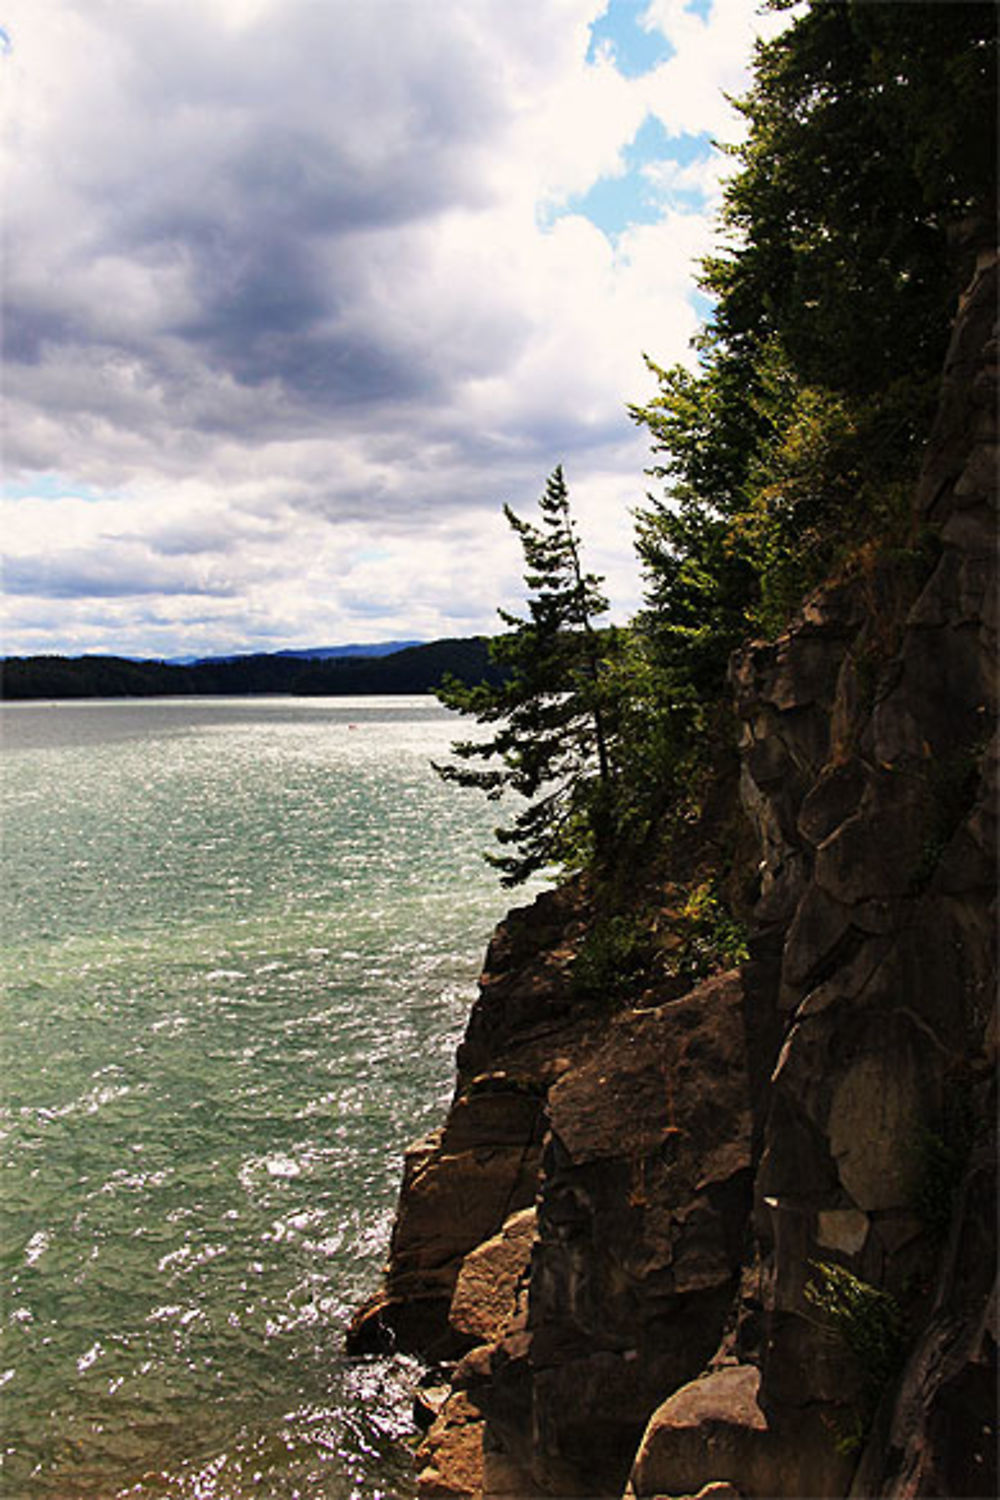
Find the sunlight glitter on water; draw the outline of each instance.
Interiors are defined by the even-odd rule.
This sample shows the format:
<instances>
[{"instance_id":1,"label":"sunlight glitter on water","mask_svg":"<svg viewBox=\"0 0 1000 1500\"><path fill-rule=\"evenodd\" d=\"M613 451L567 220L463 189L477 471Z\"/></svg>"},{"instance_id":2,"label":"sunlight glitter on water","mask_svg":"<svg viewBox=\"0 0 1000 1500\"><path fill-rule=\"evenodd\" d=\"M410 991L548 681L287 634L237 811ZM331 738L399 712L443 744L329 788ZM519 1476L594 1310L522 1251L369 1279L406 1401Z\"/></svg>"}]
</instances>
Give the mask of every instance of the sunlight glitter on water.
<instances>
[{"instance_id":1,"label":"sunlight glitter on water","mask_svg":"<svg viewBox=\"0 0 1000 1500\"><path fill-rule=\"evenodd\" d=\"M387 1246L404 1145L439 1121L452 1083L453 1056L490 929L505 903L482 858L495 812L436 780L428 762L445 754L455 723L428 700L233 700L158 702L4 708L4 815L3 1212L2 1493L10 1500L175 1496L396 1500L411 1494L409 1398L416 1368L404 1361L347 1361L341 1347L349 1313L374 1286Z\"/></svg>"}]
</instances>

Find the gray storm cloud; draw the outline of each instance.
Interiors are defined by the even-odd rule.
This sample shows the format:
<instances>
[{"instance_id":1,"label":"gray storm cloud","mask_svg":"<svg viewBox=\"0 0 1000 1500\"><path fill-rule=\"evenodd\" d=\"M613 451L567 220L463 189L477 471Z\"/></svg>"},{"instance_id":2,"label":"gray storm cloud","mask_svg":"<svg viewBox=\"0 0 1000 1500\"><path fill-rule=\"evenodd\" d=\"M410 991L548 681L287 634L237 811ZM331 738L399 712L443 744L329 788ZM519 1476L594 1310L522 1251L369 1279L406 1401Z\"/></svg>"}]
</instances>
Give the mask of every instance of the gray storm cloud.
<instances>
[{"instance_id":1,"label":"gray storm cloud","mask_svg":"<svg viewBox=\"0 0 1000 1500\"><path fill-rule=\"evenodd\" d=\"M633 571L627 507L642 497L642 451L624 410L644 376L640 353L682 358L695 321L688 299L692 260L706 246L707 215L676 214L613 245L591 223L540 212L614 164L656 99L584 55L600 0L369 0L45 0L10 0L0 63L12 100L2 142L7 201L5 298L6 473L14 494L6 583L11 633L42 628L27 602L50 599L54 640L112 647L130 630L124 602L95 636L95 613L73 613L74 601L210 595L243 603L242 626L226 614L227 641L287 629L289 644L350 633L350 618L380 619L394 636L417 633L407 613L419 597L420 630L432 632L462 612L484 629L517 581L516 561L488 529L503 499L530 505L555 462L568 464L602 566ZM100 507L80 509L44 488L53 475L61 497L78 485L108 496ZM691 20L711 67L723 35ZM393 555L366 561L365 540L386 540ZM163 607L162 637L180 628L174 607ZM476 577L473 604L453 580ZM722 0L743 15L753 0ZM135 633L153 617L135 610Z\"/></svg>"},{"instance_id":2,"label":"gray storm cloud","mask_svg":"<svg viewBox=\"0 0 1000 1500\"><path fill-rule=\"evenodd\" d=\"M93 45L113 44L107 72L69 98L74 150L61 157L66 137L52 128L40 143L50 150L51 177L33 188L31 212L13 216L9 237L7 350L8 381L16 394L22 365L57 370L63 352L103 370L116 353L138 364L147 385L180 425L228 425L210 398L199 406L176 342L206 367L205 395L226 375L243 387L276 381L287 398L280 425L294 434L316 416L435 397L446 362L416 363L393 326L396 301L406 299L406 276L388 251L388 295L374 296L366 282L366 238L398 236L402 228L482 196L473 158L501 108L488 87L489 72L468 31L435 25L436 7L316 5L288 1L234 37L205 7L96 7ZM111 257L139 269L144 285L132 311L114 306L95 268ZM50 412L79 409L55 373L34 396ZM123 404L118 418L141 429L144 415ZM68 206L76 223L69 236L55 231ZM151 399L146 420L159 416ZM117 335L109 353L109 323Z\"/></svg>"}]
</instances>

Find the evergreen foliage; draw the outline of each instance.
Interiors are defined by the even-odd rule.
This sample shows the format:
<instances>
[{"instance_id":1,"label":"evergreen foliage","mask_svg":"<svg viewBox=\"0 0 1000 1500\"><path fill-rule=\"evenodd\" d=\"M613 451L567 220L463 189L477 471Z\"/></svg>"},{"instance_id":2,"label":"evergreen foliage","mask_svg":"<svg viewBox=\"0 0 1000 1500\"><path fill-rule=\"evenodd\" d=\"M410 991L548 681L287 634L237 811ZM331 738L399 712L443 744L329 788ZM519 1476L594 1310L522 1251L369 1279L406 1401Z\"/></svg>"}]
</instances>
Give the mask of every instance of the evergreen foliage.
<instances>
[{"instance_id":1,"label":"evergreen foliage","mask_svg":"<svg viewBox=\"0 0 1000 1500\"><path fill-rule=\"evenodd\" d=\"M513 887L551 864L573 865L603 858L614 832L615 732L609 663L617 648L616 634L597 627L608 606L598 577L583 570L578 536L561 467L555 469L539 502L541 525L521 519L506 505L503 512L521 544L529 593L527 619L499 610L506 631L491 639L491 660L507 674L501 683L470 687L448 678L437 694L442 702L484 725L497 725L494 735L456 742L452 748L460 763L436 767L442 778L481 789L493 800L512 790L527 802L510 826L496 830L499 843L513 852L486 856L502 873L502 883Z\"/></svg>"},{"instance_id":2,"label":"evergreen foliage","mask_svg":"<svg viewBox=\"0 0 1000 1500\"><path fill-rule=\"evenodd\" d=\"M495 797L511 788L530 804L498 838L512 853L495 859L510 885L552 862L620 872L669 818L676 828L696 803L704 774L732 741L724 691L730 654L750 635L778 633L818 582L892 556L909 558L915 576L933 556L913 527L910 498L938 387L951 316L978 243L991 242L996 173L996 8L976 0L936 5L902 0L814 0L775 41L757 47L752 89L738 105L749 129L724 196L720 249L703 263L701 286L715 300L713 320L697 341L698 366L664 369L649 361L659 394L630 413L653 440L653 476L664 488L637 513L637 549L647 583L645 607L628 630L597 630L605 605L598 580L583 574L561 472L557 470L543 499L541 529L506 513L524 548L531 599L526 621L504 616L508 631L493 642L493 659L512 674L503 688L447 689L443 701L495 728L494 736L457 745L461 764L442 773ZM773 9L790 9L794 0L769 0Z\"/></svg>"},{"instance_id":3,"label":"evergreen foliage","mask_svg":"<svg viewBox=\"0 0 1000 1500\"><path fill-rule=\"evenodd\" d=\"M715 318L698 343L698 369L651 367L660 388L654 400L631 413L653 439L653 476L665 489L637 515L637 547L647 580L646 606L631 628L597 631L605 606L598 580L584 575L560 471L542 500L542 530L507 514L524 547L532 596L526 621L506 615L492 654L512 672L504 688L449 689L443 699L496 731L455 747L464 764L443 774L495 796L513 788L529 805L498 837L514 853L493 859L510 885L548 864L588 865L592 874L622 878L588 883L590 929L578 943L570 984L589 1004L633 1002L654 975L686 982L748 958L748 934L729 906L743 901L736 885L699 870L668 933L642 844L655 834L673 854L685 841L674 837L733 733L724 687L730 655L751 633L777 634L822 579L889 568L904 596L934 562L933 547L915 529L910 501L937 394L951 319L976 246L992 237L996 168L996 9L993 4L814 0L783 36L758 50L754 86L741 106L750 130L725 198L723 249L705 263L702 285L715 299ZM902 1366L909 1330L896 1297L834 1262L813 1262L803 1295L844 1357L844 1389L833 1437L844 1454L861 1450ZM913 1204L930 1239L944 1235L972 1141L972 1119L965 1100L916 1141ZM934 819L913 891L929 882L974 786L974 752L938 772ZM879 635L893 621L894 603L868 635L860 666L870 669L886 648ZM703 798L700 839L710 818Z\"/></svg>"},{"instance_id":4,"label":"evergreen foliage","mask_svg":"<svg viewBox=\"0 0 1000 1500\"><path fill-rule=\"evenodd\" d=\"M714 322L699 342L699 369L651 367L660 387L656 399L631 413L650 433L665 494L640 513L638 544L649 584L644 622L666 674L702 695L720 692L729 652L747 633L778 630L810 588L871 537L905 542L909 521L906 499L929 423L955 298L968 270L968 246L991 225L996 165L996 10L988 4L853 3L815 3L776 40L758 48L753 87L739 106L750 129L724 200L722 249L703 264L702 286L715 300Z\"/></svg>"}]
</instances>

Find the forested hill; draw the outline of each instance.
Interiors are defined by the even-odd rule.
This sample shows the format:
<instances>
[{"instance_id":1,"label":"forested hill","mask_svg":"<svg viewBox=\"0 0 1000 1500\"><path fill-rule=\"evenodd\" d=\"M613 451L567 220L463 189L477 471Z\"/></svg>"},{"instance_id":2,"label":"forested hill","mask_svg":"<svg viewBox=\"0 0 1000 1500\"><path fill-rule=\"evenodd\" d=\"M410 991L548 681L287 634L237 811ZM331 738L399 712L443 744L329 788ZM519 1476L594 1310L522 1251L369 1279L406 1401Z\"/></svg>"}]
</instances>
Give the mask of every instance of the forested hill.
<instances>
[{"instance_id":1,"label":"forested hill","mask_svg":"<svg viewBox=\"0 0 1000 1500\"><path fill-rule=\"evenodd\" d=\"M498 680L498 670L489 663L486 638L455 638L409 647L381 657L349 657L320 661L299 659L281 654L260 654L180 665L115 657L87 656L72 658L55 656L11 657L0 663L0 697L11 700L276 693L335 696L424 693L431 691L449 674L466 683Z\"/></svg>"}]
</instances>

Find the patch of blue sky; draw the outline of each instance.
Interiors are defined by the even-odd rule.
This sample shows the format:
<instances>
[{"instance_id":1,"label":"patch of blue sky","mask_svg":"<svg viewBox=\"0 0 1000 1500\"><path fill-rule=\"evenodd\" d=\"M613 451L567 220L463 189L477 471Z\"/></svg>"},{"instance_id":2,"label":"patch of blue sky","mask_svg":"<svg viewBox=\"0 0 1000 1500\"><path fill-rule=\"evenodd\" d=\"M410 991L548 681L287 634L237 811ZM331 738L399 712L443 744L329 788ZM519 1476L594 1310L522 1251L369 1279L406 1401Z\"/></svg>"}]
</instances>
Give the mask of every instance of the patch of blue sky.
<instances>
[{"instance_id":1,"label":"patch of blue sky","mask_svg":"<svg viewBox=\"0 0 1000 1500\"><path fill-rule=\"evenodd\" d=\"M685 168L709 156L713 148L708 134L683 134L671 137L656 117L648 114L633 140L623 151L623 170L616 175L602 177L585 192L548 209L541 217L542 228L547 228L560 217L579 215L587 218L611 240L615 240L631 226L658 222L667 207L672 206L683 212L698 212L704 208L704 198L697 186L659 181L653 169L657 163L666 162Z\"/></svg>"},{"instance_id":2,"label":"patch of blue sky","mask_svg":"<svg viewBox=\"0 0 1000 1500\"><path fill-rule=\"evenodd\" d=\"M609 53L617 71L627 78L641 77L671 57L676 50L659 30L646 28L640 24L640 18L648 9L648 0L611 0L600 17L591 24L587 61L593 63L602 52Z\"/></svg>"},{"instance_id":3,"label":"patch of blue sky","mask_svg":"<svg viewBox=\"0 0 1000 1500\"><path fill-rule=\"evenodd\" d=\"M696 287L689 294L689 300L697 315L700 325L705 326L712 322L716 305L715 300Z\"/></svg>"},{"instance_id":4,"label":"patch of blue sky","mask_svg":"<svg viewBox=\"0 0 1000 1500\"><path fill-rule=\"evenodd\" d=\"M70 498L88 501L97 501L108 498L113 492L96 490L90 486L69 480L64 476L54 472L42 472L26 480L4 480L0 485L0 497L9 500L19 500L28 498L51 500Z\"/></svg>"},{"instance_id":5,"label":"patch of blue sky","mask_svg":"<svg viewBox=\"0 0 1000 1500\"><path fill-rule=\"evenodd\" d=\"M710 155L713 148L711 136L705 132L695 134L687 133L670 136L656 118L648 115L628 152L642 154L646 161L667 158L675 161L682 166L687 166Z\"/></svg>"},{"instance_id":6,"label":"patch of blue sky","mask_svg":"<svg viewBox=\"0 0 1000 1500\"><path fill-rule=\"evenodd\" d=\"M632 225L657 223L662 213L662 203L659 196L639 171L631 171L619 177L601 179L584 195L572 198L548 214L544 222L546 228L561 217L579 215L588 219L610 239L615 240Z\"/></svg>"},{"instance_id":7,"label":"patch of blue sky","mask_svg":"<svg viewBox=\"0 0 1000 1500\"><path fill-rule=\"evenodd\" d=\"M672 57L677 50L658 28L642 25L642 19L649 8L649 0L609 0L604 11L590 26L590 39L586 60L593 64L602 52L609 55L617 71L626 78L642 77ZM684 8L704 21L708 21L715 0L689 0Z\"/></svg>"}]
</instances>

